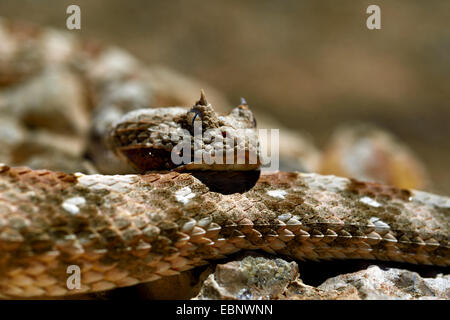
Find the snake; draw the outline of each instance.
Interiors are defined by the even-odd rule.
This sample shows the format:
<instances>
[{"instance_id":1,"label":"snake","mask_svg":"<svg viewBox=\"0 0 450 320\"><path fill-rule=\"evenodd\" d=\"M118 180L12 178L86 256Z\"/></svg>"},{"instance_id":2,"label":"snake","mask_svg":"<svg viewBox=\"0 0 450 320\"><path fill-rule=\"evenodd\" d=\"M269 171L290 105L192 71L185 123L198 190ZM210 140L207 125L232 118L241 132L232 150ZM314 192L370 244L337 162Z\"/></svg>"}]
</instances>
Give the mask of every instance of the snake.
<instances>
[{"instance_id":1,"label":"snake","mask_svg":"<svg viewBox=\"0 0 450 320\"><path fill-rule=\"evenodd\" d=\"M55 104L50 98L68 98L56 91L73 87L66 68L79 72L96 105L92 122L91 149L95 164L102 162L108 174L84 174L0 165L0 299L10 299L70 297L77 294L99 292L148 282L175 275L244 250L257 250L298 260L365 259L442 266L450 266L449 239L450 198L440 195L329 175L295 172L265 171L255 118L245 100L228 114L218 114L203 94L192 108L170 107L133 110L145 103L154 88L148 85L146 72L140 63L116 51L81 43L52 29L29 28L0 20L2 55L0 63L0 86L17 85L35 76L37 80L27 86L27 92L11 91L13 99L0 101L0 110L10 110L33 128L43 123L52 128L65 127L68 123L49 123L41 117L42 105ZM79 135L85 131L80 109L71 109L75 121L72 130ZM20 114L27 103L33 107L31 114ZM63 72L44 72L54 66L63 68ZM105 52L103 63L95 58ZM139 93L128 99L129 90ZM38 98L39 92L54 89ZM37 114L39 121L29 122ZM123 111L131 111L115 119ZM129 174L129 166L137 173ZM125 169L116 169L123 163ZM38 78L43 71L47 76ZM229 154L232 161L225 161Z\"/></svg>"},{"instance_id":2,"label":"snake","mask_svg":"<svg viewBox=\"0 0 450 320\"><path fill-rule=\"evenodd\" d=\"M203 94L191 109L178 107L134 110L128 113L113 124L106 134L109 146L119 158L131 164L140 173L108 175L58 172L0 165L0 297L5 299L55 297L103 291L152 281L207 264L242 250L258 250L299 260L359 259L395 261L442 266L450 266L449 235L450 198L421 191L402 189L391 186L328 175L284 171L267 172L259 170L262 162L248 163L252 154L259 155L260 147L257 141L236 142L242 132L248 137L256 137L256 121L245 100L227 115L218 115ZM237 152L243 151L244 163L211 163L206 160L217 152L217 144L229 151L233 160L237 160ZM173 161L172 154L180 155L179 144L190 147L198 146L197 150L203 160L196 164L194 150L189 155L192 160L180 164ZM79 284L75 289L67 284L74 267L80 272ZM201 136L198 140L194 134L196 124L201 124Z\"/></svg>"}]
</instances>

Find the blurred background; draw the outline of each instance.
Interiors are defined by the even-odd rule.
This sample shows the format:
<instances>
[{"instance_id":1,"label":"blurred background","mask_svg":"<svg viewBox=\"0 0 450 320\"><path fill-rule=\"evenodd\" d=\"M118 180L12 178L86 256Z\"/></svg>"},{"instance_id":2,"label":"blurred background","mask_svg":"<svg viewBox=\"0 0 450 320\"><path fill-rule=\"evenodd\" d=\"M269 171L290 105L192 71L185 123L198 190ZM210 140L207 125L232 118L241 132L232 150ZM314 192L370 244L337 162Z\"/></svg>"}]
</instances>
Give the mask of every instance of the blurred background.
<instances>
[{"instance_id":1,"label":"blurred background","mask_svg":"<svg viewBox=\"0 0 450 320\"><path fill-rule=\"evenodd\" d=\"M90 0L74 1L28 0L12 1L0 0L0 16L65 30L67 5L74 4L81 6L82 29L74 32L82 38L115 45L125 49L146 63L164 65L216 88L235 106L243 95L253 110L266 114L289 128L309 133L318 148L324 148L337 126L353 120L369 122L391 132L412 149L429 174L430 182L426 189L450 195L450 1L439 0L355 1L247 0L191 1ZM366 25L366 9L372 3L381 7L381 30L367 30Z\"/></svg>"}]
</instances>

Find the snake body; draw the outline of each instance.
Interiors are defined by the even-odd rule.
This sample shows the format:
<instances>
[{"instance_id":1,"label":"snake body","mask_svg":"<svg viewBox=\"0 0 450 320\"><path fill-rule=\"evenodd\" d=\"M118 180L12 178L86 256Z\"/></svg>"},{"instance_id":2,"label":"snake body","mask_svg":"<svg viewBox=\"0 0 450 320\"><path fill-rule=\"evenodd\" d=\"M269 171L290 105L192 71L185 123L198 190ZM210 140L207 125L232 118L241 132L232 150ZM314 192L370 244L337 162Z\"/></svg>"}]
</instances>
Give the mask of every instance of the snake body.
<instances>
[{"instance_id":1,"label":"snake body","mask_svg":"<svg viewBox=\"0 0 450 320\"><path fill-rule=\"evenodd\" d=\"M0 295L4 298L58 296L76 293L101 291L148 281L175 274L243 249L259 249L300 259L350 259L357 258L402 261L421 264L450 265L449 238L449 222L450 198L417 191L409 191L332 176L281 172L262 175L254 187L246 192L227 195L210 191L194 174L173 172L138 175L95 175L69 174L2 166L0 171ZM67 267L75 264L81 268L81 289L67 289Z\"/></svg>"}]
</instances>

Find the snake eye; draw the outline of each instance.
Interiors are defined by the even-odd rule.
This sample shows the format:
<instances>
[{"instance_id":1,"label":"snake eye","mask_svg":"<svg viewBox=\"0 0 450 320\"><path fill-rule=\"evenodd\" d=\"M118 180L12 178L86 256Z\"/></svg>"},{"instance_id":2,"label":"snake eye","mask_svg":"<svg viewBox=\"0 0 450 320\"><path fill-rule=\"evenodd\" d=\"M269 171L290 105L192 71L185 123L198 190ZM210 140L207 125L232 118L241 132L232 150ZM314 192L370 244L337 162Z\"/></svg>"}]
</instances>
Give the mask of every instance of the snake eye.
<instances>
[{"instance_id":1,"label":"snake eye","mask_svg":"<svg viewBox=\"0 0 450 320\"><path fill-rule=\"evenodd\" d=\"M202 115L201 111L193 108L193 109L190 110L187 115L187 122L192 131L196 123L194 122L197 120L202 120Z\"/></svg>"},{"instance_id":2,"label":"snake eye","mask_svg":"<svg viewBox=\"0 0 450 320\"><path fill-rule=\"evenodd\" d=\"M196 119L197 119L197 118L199 114L197 113L196 112L192 120L191 126L193 127Z\"/></svg>"}]
</instances>

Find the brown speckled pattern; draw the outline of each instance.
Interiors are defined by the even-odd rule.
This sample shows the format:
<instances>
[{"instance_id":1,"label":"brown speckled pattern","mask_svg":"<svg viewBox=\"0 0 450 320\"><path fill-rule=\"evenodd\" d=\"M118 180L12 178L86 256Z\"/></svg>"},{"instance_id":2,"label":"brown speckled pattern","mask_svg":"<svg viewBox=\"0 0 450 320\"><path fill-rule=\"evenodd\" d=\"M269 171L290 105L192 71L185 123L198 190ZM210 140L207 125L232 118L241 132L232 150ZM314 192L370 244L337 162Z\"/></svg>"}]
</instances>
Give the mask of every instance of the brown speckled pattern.
<instances>
[{"instance_id":1,"label":"brown speckled pattern","mask_svg":"<svg viewBox=\"0 0 450 320\"><path fill-rule=\"evenodd\" d=\"M211 105L207 103L202 91L202 98L190 109L178 107L172 107L149 109L140 109L128 113L121 118L105 136L109 136L108 141L110 149L114 150L116 154L135 168L137 172L143 173L156 170L168 170L176 168L184 170L208 170L245 171L258 169L261 165L259 141L253 114L246 105L240 105L232 110L229 114L220 116L215 112ZM181 158L184 152L191 152L191 161L184 163L173 163L172 153L178 154ZM194 118L199 125L197 136L194 135ZM225 154L234 160L232 163L226 163ZM193 160L201 155L201 159Z\"/></svg>"},{"instance_id":2,"label":"brown speckled pattern","mask_svg":"<svg viewBox=\"0 0 450 320\"><path fill-rule=\"evenodd\" d=\"M68 174L0 166L0 298L57 296L105 290L153 280L180 272L243 249L259 249L300 259L348 259L357 258L402 261L421 264L450 265L449 239L450 198L416 191L404 191L362 183L332 176L281 172L261 176L257 184L248 192L225 195L209 191L205 185L191 175L173 172L162 174L104 176L96 175ZM69 291L66 285L68 265L80 265L82 289Z\"/></svg>"}]
</instances>

